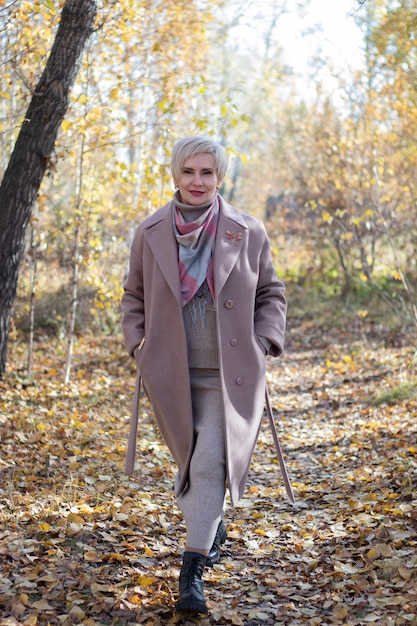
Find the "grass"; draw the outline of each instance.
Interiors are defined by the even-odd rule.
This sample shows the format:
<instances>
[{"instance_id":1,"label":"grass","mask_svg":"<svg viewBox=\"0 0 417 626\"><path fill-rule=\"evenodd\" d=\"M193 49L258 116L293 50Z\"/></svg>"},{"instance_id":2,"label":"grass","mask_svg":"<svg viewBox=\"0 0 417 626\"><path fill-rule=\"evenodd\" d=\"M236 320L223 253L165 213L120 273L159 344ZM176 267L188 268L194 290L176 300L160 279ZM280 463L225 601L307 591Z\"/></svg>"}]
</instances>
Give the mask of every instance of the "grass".
<instances>
[{"instance_id":1,"label":"grass","mask_svg":"<svg viewBox=\"0 0 417 626\"><path fill-rule=\"evenodd\" d=\"M391 389L386 390L375 397L373 401L373 406L379 406L383 404L395 405L395 404L404 402L405 401L417 399L417 381L414 382L401 384Z\"/></svg>"}]
</instances>

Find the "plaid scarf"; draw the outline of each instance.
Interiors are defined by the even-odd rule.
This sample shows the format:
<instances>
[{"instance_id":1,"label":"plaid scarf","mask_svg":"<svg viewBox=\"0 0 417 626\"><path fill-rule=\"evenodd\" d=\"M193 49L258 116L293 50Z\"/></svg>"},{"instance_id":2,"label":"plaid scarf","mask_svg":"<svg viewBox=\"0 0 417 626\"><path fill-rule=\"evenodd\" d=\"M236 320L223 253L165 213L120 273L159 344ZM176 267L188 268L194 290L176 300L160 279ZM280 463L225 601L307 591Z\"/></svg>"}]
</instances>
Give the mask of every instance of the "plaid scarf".
<instances>
[{"instance_id":1,"label":"plaid scarf","mask_svg":"<svg viewBox=\"0 0 417 626\"><path fill-rule=\"evenodd\" d=\"M208 205L208 207L199 218L191 222L186 222L181 213L180 208L191 211L200 208L204 209L206 205L199 206L184 205L178 199L176 194L174 198L175 203L174 212L174 231L179 247L179 266L183 306L187 304L195 295L206 279L212 296L214 300L213 259L214 246L217 227L219 208L218 194Z\"/></svg>"}]
</instances>

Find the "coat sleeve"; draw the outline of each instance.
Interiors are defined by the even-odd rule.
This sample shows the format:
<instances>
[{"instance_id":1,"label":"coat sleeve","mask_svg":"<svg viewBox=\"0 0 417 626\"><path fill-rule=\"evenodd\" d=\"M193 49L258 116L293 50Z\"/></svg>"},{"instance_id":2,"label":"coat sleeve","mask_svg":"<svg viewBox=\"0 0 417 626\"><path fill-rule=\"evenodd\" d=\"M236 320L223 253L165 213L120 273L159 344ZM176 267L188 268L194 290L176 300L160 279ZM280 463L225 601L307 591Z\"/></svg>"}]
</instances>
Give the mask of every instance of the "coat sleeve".
<instances>
[{"instance_id":1,"label":"coat sleeve","mask_svg":"<svg viewBox=\"0 0 417 626\"><path fill-rule=\"evenodd\" d=\"M141 342L145 334L145 313L144 300L143 277L143 264L140 252L141 247L140 242L141 237L140 230L138 229L133 240L130 252L128 274L123 286L124 292L121 299L122 317L122 327L125 343L128 353L132 356L135 349Z\"/></svg>"},{"instance_id":2,"label":"coat sleeve","mask_svg":"<svg viewBox=\"0 0 417 626\"><path fill-rule=\"evenodd\" d=\"M255 332L259 337L264 337L272 344L269 350L270 356L278 356L283 353L285 338L285 333L287 302L285 296L285 286L283 282L278 279L271 255L269 240L262 224L262 243L260 248L259 263L259 273L255 304L254 322Z\"/></svg>"}]
</instances>

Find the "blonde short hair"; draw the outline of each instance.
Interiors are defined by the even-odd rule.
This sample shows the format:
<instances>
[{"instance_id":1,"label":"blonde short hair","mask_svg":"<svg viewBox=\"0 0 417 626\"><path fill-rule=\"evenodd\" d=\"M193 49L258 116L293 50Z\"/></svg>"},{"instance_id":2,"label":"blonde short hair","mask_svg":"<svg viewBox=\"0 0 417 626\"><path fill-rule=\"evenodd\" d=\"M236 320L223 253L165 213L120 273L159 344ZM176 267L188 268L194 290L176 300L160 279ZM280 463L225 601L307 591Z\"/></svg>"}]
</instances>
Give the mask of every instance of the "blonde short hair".
<instances>
[{"instance_id":1,"label":"blonde short hair","mask_svg":"<svg viewBox=\"0 0 417 626\"><path fill-rule=\"evenodd\" d=\"M225 150L222 145L205 136L184 138L174 145L171 156L171 172L175 184L178 181L181 173L181 169L185 161L192 156L203 153L207 153L212 155L214 159L214 165L217 177L221 180L224 178L228 164L228 158Z\"/></svg>"}]
</instances>

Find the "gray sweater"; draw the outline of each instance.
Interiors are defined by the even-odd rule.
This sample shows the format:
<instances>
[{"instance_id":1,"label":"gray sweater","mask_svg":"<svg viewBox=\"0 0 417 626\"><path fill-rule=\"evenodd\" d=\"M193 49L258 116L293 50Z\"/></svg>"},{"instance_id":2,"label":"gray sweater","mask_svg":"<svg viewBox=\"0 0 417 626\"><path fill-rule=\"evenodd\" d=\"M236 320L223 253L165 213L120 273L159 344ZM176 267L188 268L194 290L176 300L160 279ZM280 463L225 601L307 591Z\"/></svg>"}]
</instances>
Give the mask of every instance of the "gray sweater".
<instances>
[{"instance_id":1,"label":"gray sweater","mask_svg":"<svg viewBox=\"0 0 417 626\"><path fill-rule=\"evenodd\" d=\"M191 301L184 306L183 311L183 316L187 342L188 359L190 368L205 368L218 369L218 354L217 341L216 314L213 301L206 280Z\"/></svg>"}]
</instances>

